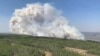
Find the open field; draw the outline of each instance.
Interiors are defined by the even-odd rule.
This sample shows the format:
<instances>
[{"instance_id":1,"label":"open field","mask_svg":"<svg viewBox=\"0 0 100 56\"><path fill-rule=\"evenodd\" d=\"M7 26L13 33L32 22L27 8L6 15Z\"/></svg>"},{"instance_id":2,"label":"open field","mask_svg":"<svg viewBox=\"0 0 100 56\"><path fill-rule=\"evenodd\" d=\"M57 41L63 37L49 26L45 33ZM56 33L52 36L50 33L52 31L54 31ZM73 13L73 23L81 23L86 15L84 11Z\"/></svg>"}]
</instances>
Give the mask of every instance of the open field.
<instances>
[{"instance_id":1,"label":"open field","mask_svg":"<svg viewBox=\"0 0 100 56\"><path fill-rule=\"evenodd\" d=\"M1 34L0 37L0 56L100 56L100 43L98 42L92 41L88 41L72 40L62 39L52 38L38 37L34 36L34 37L32 36L22 35L6 34Z\"/></svg>"},{"instance_id":2,"label":"open field","mask_svg":"<svg viewBox=\"0 0 100 56\"><path fill-rule=\"evenodd\" d=\"M82 33L85 35L86 40L91 40L100 42L100 32L86 32Z\"/></svg>"}]
</instances>

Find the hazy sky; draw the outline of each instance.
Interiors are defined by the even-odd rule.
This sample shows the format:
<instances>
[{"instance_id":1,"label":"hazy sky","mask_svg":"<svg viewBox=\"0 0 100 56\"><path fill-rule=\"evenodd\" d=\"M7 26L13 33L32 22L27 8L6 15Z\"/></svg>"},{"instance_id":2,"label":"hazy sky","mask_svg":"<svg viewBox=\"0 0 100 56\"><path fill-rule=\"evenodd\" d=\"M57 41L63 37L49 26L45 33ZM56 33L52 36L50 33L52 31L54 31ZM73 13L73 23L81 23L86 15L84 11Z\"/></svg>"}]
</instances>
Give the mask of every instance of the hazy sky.
<instances>
[{"instance_id":1,"label":"hazy sky","mask_svg":"<svg viewBox=\"0 0 100 56\"><path fill-rule=\"evenodd\" d=\"M70 23L71 24L73 25L81 31L84 32L100 32L100 0L0 0L0 33L9 32L10 32L9 29L9 21L12 16L13 13L15 9L18 9L26 6L26 4L34 3L38 2L43 3L49 3L54 6L58 9L62 11L64 16L67 18L65 19L68 19Z\"/></svg>"}]
</instances>

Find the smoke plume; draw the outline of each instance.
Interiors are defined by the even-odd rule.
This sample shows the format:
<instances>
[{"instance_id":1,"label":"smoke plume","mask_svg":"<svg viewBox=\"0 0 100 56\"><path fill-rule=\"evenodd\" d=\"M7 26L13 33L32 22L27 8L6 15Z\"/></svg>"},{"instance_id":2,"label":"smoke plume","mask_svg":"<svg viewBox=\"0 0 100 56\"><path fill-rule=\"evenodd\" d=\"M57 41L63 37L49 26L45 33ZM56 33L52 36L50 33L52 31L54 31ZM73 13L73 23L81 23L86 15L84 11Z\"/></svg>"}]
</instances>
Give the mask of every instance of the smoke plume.
<instances>
[{"instance_id":1,"label":"smoke plume","mask_svg":"<svg viewBox=\"0 0 100 56\"><path fill-rule=\"evenodd\" d=\"M15 33L20 34L26 34L36 36L42 36L53 37L62 38L71 39L84 40L84 36L74 27L71 25L70 26L67 20L64 16L61 15L61 11L58 10L54 7L47 3L43 4L37 3L33 4L27 4L27 6L21 9L16 9L10 21L10 30Z\"/></svg>"}]
</instances>

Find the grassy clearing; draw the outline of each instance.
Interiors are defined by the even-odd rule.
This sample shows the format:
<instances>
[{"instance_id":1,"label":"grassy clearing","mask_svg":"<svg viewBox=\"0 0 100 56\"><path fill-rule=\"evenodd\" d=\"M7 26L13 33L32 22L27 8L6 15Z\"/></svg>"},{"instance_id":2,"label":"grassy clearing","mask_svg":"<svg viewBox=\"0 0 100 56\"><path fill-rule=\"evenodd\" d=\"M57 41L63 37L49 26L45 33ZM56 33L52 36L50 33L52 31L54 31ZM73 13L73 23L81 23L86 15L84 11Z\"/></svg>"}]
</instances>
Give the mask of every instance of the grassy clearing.
<instances>
[{"instance_id":1,"label":"grassy clearing","mask_svg":"<svg viewBox=\"0 0 100 56\"><path fill-rule=\"evenodd\" d=\"M73 52L72 52L69 50L65 50L64 47L78 48L81 49L87 50L88 53L93 54L99 56L100 56L100 44L99 42L89 41L72 40L63 39L51 38L39 37L22 35L11 35L7 34L9 35L5 34L7 35L0 35L0 56L45 56L45 51L51 52L52 54L52 56L83 56L77 53Z\"/></svg>"}]
</instances>

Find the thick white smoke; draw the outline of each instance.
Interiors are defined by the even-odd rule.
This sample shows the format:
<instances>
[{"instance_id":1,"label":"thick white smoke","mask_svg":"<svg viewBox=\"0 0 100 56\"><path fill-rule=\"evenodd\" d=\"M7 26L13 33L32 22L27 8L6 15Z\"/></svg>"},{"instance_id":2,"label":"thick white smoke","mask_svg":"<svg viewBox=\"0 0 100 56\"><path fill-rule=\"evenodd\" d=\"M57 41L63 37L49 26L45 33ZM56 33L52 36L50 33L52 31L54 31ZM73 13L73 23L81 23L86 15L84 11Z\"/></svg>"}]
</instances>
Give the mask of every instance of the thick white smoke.
<instances>
[{"instance_id":1,"label":"thick white smoke","mask_svg":"<svg viewBox=\"0 0 100 56\"><path fill-rule=\"evenodd\" d=\"M13 16L12 17L10 21L10 27L11 31L12 31L18 34L26 34L36 36L42 36L53 37L64 38L71 39L84 40L84 36L74 27L70 25L69 24L65 17L61 15L61 11L58 10L50 5L51 4L46 3L44 4L37 3L33 4L26 4L28 5L24 8L20 9L16 9Z\"/></svg>"}]
</instances>

